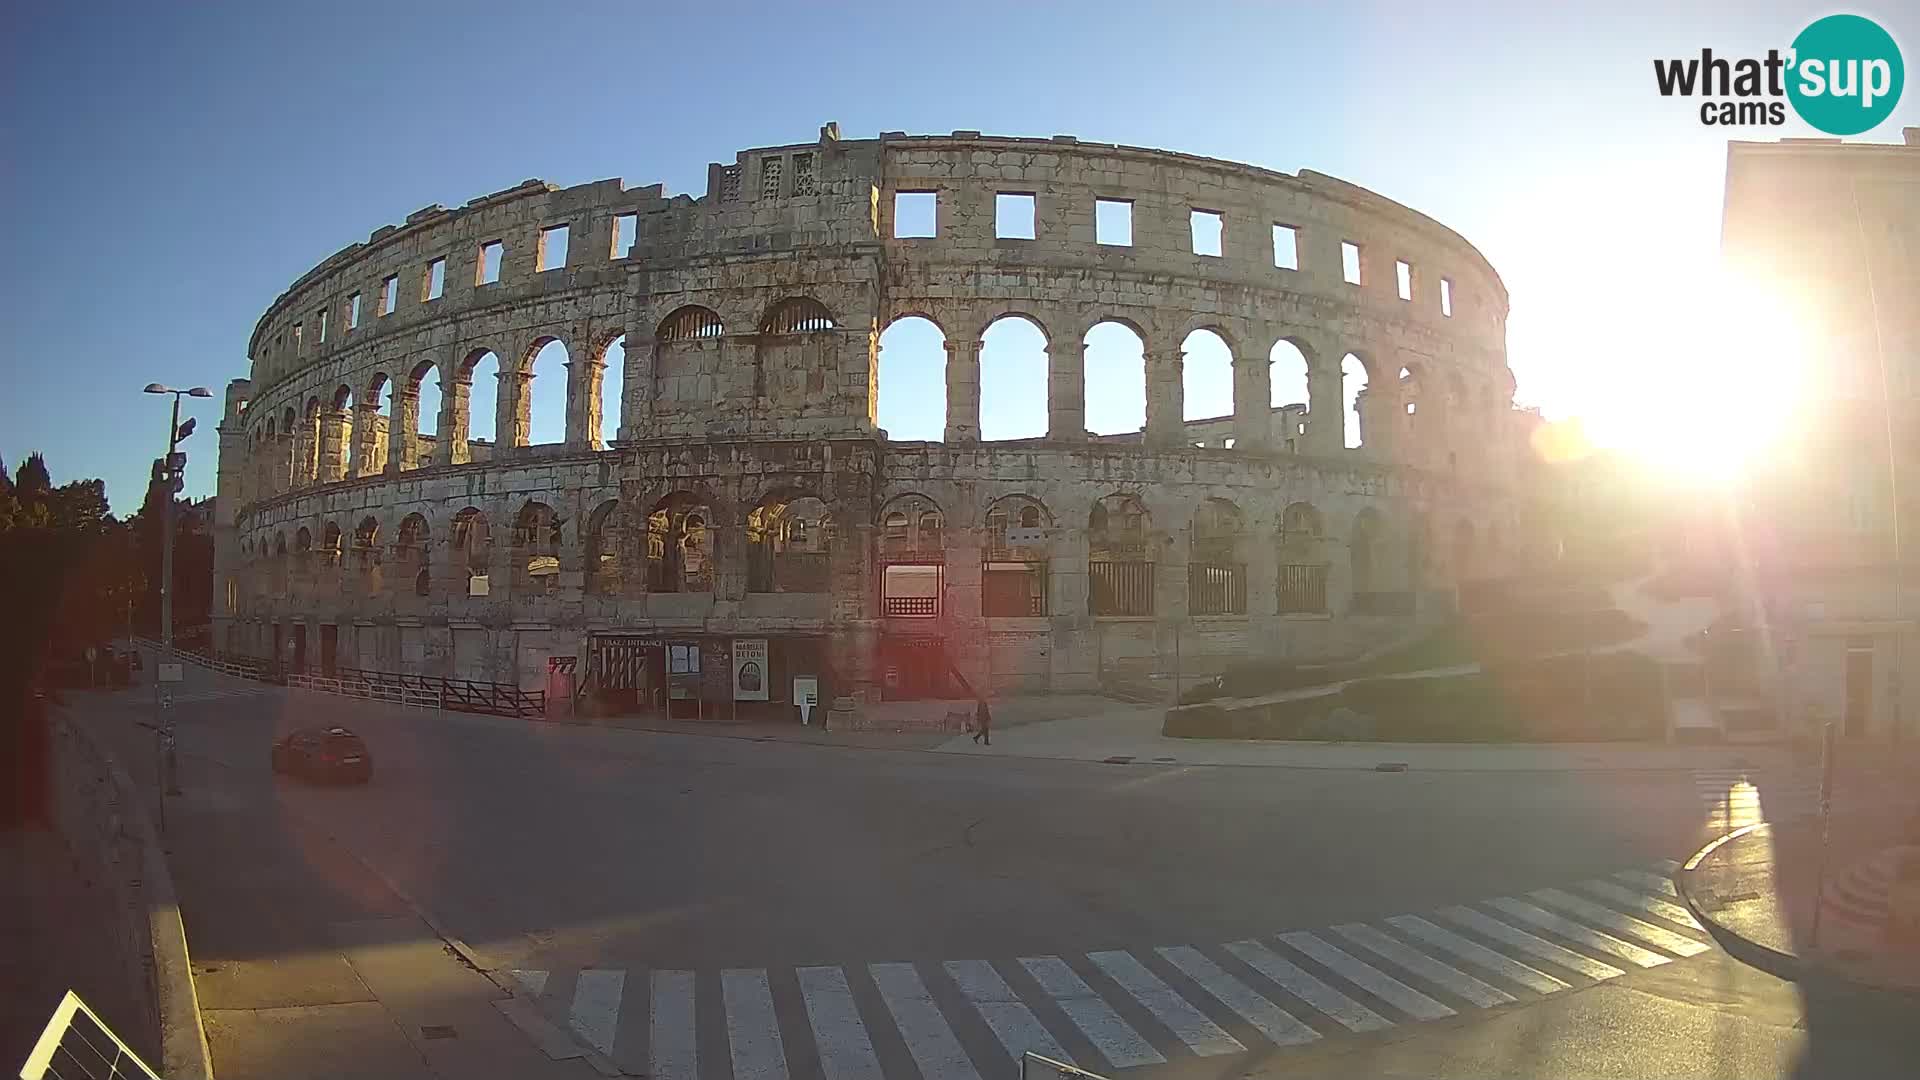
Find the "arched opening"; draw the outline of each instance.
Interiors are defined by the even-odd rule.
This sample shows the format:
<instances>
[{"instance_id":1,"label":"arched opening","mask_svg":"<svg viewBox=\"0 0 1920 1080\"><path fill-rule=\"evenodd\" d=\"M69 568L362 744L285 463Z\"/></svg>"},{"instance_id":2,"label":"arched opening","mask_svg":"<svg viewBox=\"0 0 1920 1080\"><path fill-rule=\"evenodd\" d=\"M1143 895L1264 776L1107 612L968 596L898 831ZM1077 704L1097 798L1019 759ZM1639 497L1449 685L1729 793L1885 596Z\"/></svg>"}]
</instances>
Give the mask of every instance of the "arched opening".
<instances>
[{"instance_id":1,"label":"arched opening","mask_svg":"<svg viewBox=\"0 0 1920 1080\"><path fill-rule=\"evenodd\" d=\"M656 331L654 374L654 412L658 415L697 413L711 407L718 397L722 339L724 327L718 314L704 307L689 305L678 309L662 320Z\"/></svg>"},{"instance_id":2,"label":"arched opening","mask_svg":"<svg viewBox=\"0 0 1920 1080\"><path fill-rule=\"evenodd\" d=\"M324 527L318 551L320 564L325 568L336 568L341 564L343 541L342 530L337 523L329 521Z\"/></svg>"},{"instance_id":3,"label":"arched opening","mask_svg":"<svg viewBox=\"0 0 1920 1080\"><path fill-rule=\"evenodd\" d=\"M1003 440L1045 437L1048 425L1049 381L1048 336L1039 324L1022 315L1005 315L991 322L982 334L980 365L980 411L982 440Z\"/></svg>"},{"instance_id":4,"label":"arched opening","mask_svg":"<svg viewBox=\"0 0 1920 1080\"><path fill-rule=\"evenodd\" d=\"M654 592L712 592L714 570L712 524L715 520L712 510L691 493L672 493L658 501L649 513L647 525L648 589Z\"/></svg>"},{"instance_id":5,"label":"arched opening","mask_svg":"<svg viewBox=\"0 0 1920 1080\"><path fill-rule=\"evenodd\" d=\"M368 596L377 595L382 585L382 567L378 545L379 523L373 516L366 516L356 526L352 539L352 561L364 591Z\"/></svg>"},{"instance_id":6,"label":"arched opening","mask_svg":"<svg viewBox=\"0 0 1920 1080\"><path fill-rule=\"evenodd\" d=\"M271 451L274 456L274 468L277 476L285 469L287 486L299 486L309 481L310 477L302 471L299 458L300 450L295 413L293 406L289 405L283 409L280 419L280 441L274 444Z\"/></svg>"},{"instance_id":7,"label":"arched opening","mask_svg":"<svg viewBox=\"0 0 1920 1080\"><path fill-rule=\"evenodd\" d=\"M1278 541L1277 612L1283 614L1310 613L1318 614L1327 611L1327 563L1324 548L1324 525L1322 515L1310 502L1294 502L1285 507L1280 519Z\"/></svg>"},{"instance_id":8,"label":"arched opening","mask_svg":"<svg viewBox=\"0 0 1920 1080\"><path fill-rule=\"evenodd\" d=\"M778 416L798 416L831 404L836 388L839 335L832 333L836 325L831 313L812 297L791 297L773 304L762 321L755 347L754 391Z\"/></svg>"},{"instance_id":9,"label":"arched opening","mask_svg":"<svg viewBox=\"0 0 1920 1080\"><path fill-rule=\"evenodd\" d=\"M559 556L564 521L545 503L530 501L524 505L516 518L512 534L512 557L515 570L514 588L517 594L549 594L558 591L561 571Z\"/></svg>"},{"instance_id":10,"label":"arched opening","mask_svg":"<svg viewBox=\"0 0 1920 1080\"><path fill-rule=\"evenodd\" d=\"M1309 376L1309 362L1303 350L1292 340L1283 338L1275 343L1270 351L1270 407L1276 409L1291 405L1306 406L1310 401Z\"/></svg>"},{"instance_id":11,"label":"arched opening","mask_svg":"<svg viewBox=\"0 0 1920 1080\"><path fill-rule=\"evenodd\" d=\"M392 422L395 387L392 380L384 373L376 373L369 385L366 400L374 404L374 410L367 418L370 430L360 434L361 467L358 474L365 477L384 473L388 456L390 426Z\"/></svg>"},{"instance_id":12,"label":"arched opening","mask_svg":"<svg viewBox=\"0 0 1920 1080\"><path fill-rule=\"evenodd\" d=\"M351 386L342 384L334 390L331 401L331 412L326 426L330 431L323 430L320 470L321 482L329 483L348 478L354 460L352 450L355 435L354 418L354 395Z\"/></svg>"},{"instance_id":13,"label":"arched opening","mask_svg":"<svg viewBox=\"0 0 1920 1080\"><path fill-rule=\"evenodd\" d=\"M1233 416L1233 356L1230 348L1222 337L1213 330L1201 328L1190 332L1182 343L1183 419L1189 421Z\"/></svg>"},{"instance_id":14,"label":"arched opening","mask_svg":"<svg viewBox=\"0 0 1920 1080\"><path fill-rule=\"evenodd\" d=\"M1188 613L1192 615L1243 615L1247 614L1246 559L1242 547L1244 536L1244 519L1236 505L1227 500L1209 497L1197 510L1192 526L1189 564Z\"/></svg>"},{"instance_id":15,"label":"arched opening","mask_svg":"<svg viewBox=\"0 0 1920 1080\"><path fill-rule=\"evenodd\" d=\"M940 614L944 592L944 513L935 501L917 493L894 497L882 507L877 552L882 567L881 596L883 615L894 618L936 618Z\"/></svg>"},{"instance_id":16,"label":"arched opening","mask_svg":"<svg viewBox=\"0 0 1920 1080\"><path fill-rule=\"evenodd\" d=\"M452 518L449 530L450 564L467 579L466 596L486 596L488 591L488 568L491 555L491 541L490 524L484 514L477 508L467 506Z\"/></svg>"},{"instance_id":17,"label":"arched opening","mask_svg":"<svg viewBox=\"0 0 1920 1080\"><path fill-rule=\"evenodd\" d=\"M982 614L987 617L1039 617L1048 615L1050 531L1054 522L1043 503L1026 495L1009 495L994 502L985 516L986 534L983 551Z\"/></svg>"},{"instance_id":18,"label":"arched opening","mask_svg":"<svg viewBox=\"0 0 1920 1080\"><path fill-rule=\"evenodd\" d=\"M400 418L411 423L411 430L403 429L400 467L405 471L432 462L437 441L434 435L442 402L439 371L431 360L423 360L414 366L408 375L407 390L413 404L412 415Z\"/></svg>"},{"instance_id":19,"label":"arched opening","mask_svg":"<svg viewBox=\"0 0 1920 1080\"><path fill-rule=\"evenodd\" d=\"M1364 438L1360 417L1360 403L1368 382L1367 371L1362 361L1355 354L1347 353L1341 361L1341 384L1342 418L1344 437L1343 444L1347 449L1363 446Z\"/></svg>"},{"instance_id":20,"label":"arched opening","mask_svg":"<svg viewBox=\"0 0 1920 1080\"><path fill-rule=\"evenodd\" d=\"M527 417L525 445L550 445L564 442L567 434L567 389L570 355L565 345L557 338L548 338L535 343L527 368L528 377L523 390L526 400L523 404Z\"/></svg>"},{"instance_id":21,"label":"arched opening","mask_svg":"<svg viewBox=\"0 0 1920 1080\"><path fill-rule=\"evenodd\" d=\"M1084 338L1085 422L1087 430L1096 435L1114 435L1140 432L1144 429L1146 397L1144 339L1134 327L1117 321L1103 321L1091 327Z\"/></svg>"},{"instance_id":22,"label":"arched opening","mask_svg":"<svg viewBox=\"0 0 1920 1080\"><path fill-rule=\"evenodd\" d=\"M1385 614L1380 608L1379 595L1382 591L1377 576L1379 548L1382 537L1382 526L1378 513L1370 506L1356 514L1349 540L1349 557L1351 608L1356 614Z\"/></svg>"},{"instance_id":23,"label":"arched opening","mask_svg":"<svg viewBox=\"0 0 1920 1080\"><path fill-rule=\"evenodd\" d=\"M305 405L300 424L300 437L298 441L299 459L295 464L298 472L309 483L318 482L320 477L321 448L323 425L321 405L318 396L310 396Z\"/></svg>"},{"instance_id":24,"label":"arched opening","mask_svg":"<svg viewBox=\"0 0 1920 1080\"><path fill-rule=\"evenodd\" d=\"M811 495L776 494L769 497L747 514L746 547L749 592L770 593L787 592L824 593L830 591L831 557L835 527L824 501Z\"/></svg>"},{"instance_id":25,"label":"arched opening","mask_svg":"<svg viewBox=\"0 0 1920 1080\"><path fill-rule=\"evenodd\" d=\"M878 340L876 422L893 441L942 441L945 435L946 413L946 355L944 334L940 327L923 316L905 316L890 323Z\"/></svg>"},{"instance_id":26,"label":"arched opening","mask_svg":"<svg viewBox=\"0 0 1920 1080\"><path fill-rule=\"evenodd\" d=\"M618 500L608 500L598 505L589 515L584 548L584 592L588 595L619 596L625 591L621 555L622 549L623 523Z\"/></svg>"},{"instance_id":27,"label":"arched opening","mask_svg":"<svg viewBox=\"0 0 1920 1080\"><path fill-rule=\"evenodd\" d=\"M1149 544L1151 520L1145 507L1135 495L1117 494L1103 497L1090 510L1088 522L1089 560L1089 612L1096 616L1151 616L1154 612L1155 564Z\"/></svg>"},{"instance_id":28,"label":"arched opening","mask_svg":"<svg viewBox=\"0 0 1920 1080\"><path fill-rule=\"evenodd\" d=\"M428 561L428 523L423 515L414 512L403 519L398 529L394 547L395 576L396 582L412 581L416 595L427 596L431 578Z\"/></svg>"},{"instance_id":29,"label":"arched opening","mask_svg":"<svg viewBox=\"0 0 1920 1080\"><path fill-rule=\"evenodd\" d=\"M501 365L499 357L491 351L482 351L469 356L464 366L464 373L470 382L467 392L466 424L467 461L483 461L488 459L497 442L496 435Z\"/></svg>"},{"instance_id":30,"label":"arched opening","mask_svg":"<svg viewBox=\"0 0 1920 1080\"><path fill-rule=\"evenodd\" d=\"M276 533L273 548L273 564L270 571L271 589L275 595L284 598L288 595L290 574L288 541L285 532Z\"/></svg>"},{"instance_id":31,"label":"arched opening","mask_svg":"<svg viewBox=\"0 0 1920 1080\"><path fill-rule=\"evenodd\" d=\"M598 427L599 448L611 447L617 441L624 403L624 383L626 364L625 350L627 337L623 333L608 343L602 354L603 365L599 390Z\"/></svg>"}]
</instances>

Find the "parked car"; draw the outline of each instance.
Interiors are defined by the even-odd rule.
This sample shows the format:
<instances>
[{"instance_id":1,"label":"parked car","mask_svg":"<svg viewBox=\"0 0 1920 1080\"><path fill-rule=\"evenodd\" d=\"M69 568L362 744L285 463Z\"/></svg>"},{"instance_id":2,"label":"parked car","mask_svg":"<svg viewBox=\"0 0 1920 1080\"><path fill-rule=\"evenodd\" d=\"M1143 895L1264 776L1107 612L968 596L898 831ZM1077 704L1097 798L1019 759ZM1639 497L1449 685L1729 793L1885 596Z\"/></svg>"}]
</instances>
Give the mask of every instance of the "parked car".
<instances>
[{"instance_id":1,"label":"parked car","mask_svg":"<svg viewBox=\"0 0 1920 1080\"><path fill-rule=\"evenodd\" d=\"M293 731L276 742L271 750L271 766L274 772L297 776L314 781L337 781L351 783L366 783L371 777L372 757L363 740L346 728L337 726L316 726Z\"/></svg>"}]
</instances>

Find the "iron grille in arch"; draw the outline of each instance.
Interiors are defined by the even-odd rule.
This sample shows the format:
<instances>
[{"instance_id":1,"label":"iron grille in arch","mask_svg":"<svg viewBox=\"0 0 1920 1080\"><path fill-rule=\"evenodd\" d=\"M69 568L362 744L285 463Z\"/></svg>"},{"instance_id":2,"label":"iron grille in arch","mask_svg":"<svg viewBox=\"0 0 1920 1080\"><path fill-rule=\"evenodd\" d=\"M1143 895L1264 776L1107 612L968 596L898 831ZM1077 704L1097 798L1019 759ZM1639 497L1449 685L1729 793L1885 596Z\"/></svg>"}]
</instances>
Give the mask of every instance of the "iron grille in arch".
<instances>
[{"instance_id":1,"label":"iron grille in arch","mask_svg":"<svg viewBox=\"0 0 1920 1080\"><path fill-rule=\"evenodd\" d=\"M676 311L665 320L658 335L659 340L665 342L719 337L724 331L720 317L710 309L697 306L687 306Z\"/></svg>"},{"instance_id":2,"label":"iron grille in arch","mask_svg":"<svg viewBox=\"0 0 1920 1080\"><path fill-rule=\"evenodd\" d=\"M780 302L768 314L762 328L765 334L788 334L830 330L835 326L832 316L822 304L815 300L805 297L795 297Z\"/></svg>"}]
</instances>

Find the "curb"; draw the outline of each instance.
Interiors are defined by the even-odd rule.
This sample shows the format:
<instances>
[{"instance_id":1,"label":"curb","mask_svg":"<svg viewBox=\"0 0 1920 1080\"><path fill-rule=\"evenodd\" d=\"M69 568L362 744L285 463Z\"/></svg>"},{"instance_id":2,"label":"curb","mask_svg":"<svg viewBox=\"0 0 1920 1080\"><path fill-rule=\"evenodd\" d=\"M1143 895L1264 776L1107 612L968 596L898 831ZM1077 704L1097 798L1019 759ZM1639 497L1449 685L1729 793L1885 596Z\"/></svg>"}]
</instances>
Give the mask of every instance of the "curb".
<instances>
[{"instance_id":1,"label":"curb","mask_svg":"<svg viewBox=\"0 0 1920 1080\"><path fill-rule=\"evenodd\" d=\"M1808 961L1804 957L1767 946L1742 936L1717 921L1695 901L1690 884L1691 874L1707 857L1724 844L1762 829L1770 829L1773 823L1761 822L1734 830L1711 841L1688 858L1671 877L1680 900L1715 942L1734 959L1784 980L1814 989L1841 994L1865 1003L1884 1004L1890 1000L1907 1008L1920 1008L1920 989L1885 987L1855 980Z\"/></svg>"}]
</instances>

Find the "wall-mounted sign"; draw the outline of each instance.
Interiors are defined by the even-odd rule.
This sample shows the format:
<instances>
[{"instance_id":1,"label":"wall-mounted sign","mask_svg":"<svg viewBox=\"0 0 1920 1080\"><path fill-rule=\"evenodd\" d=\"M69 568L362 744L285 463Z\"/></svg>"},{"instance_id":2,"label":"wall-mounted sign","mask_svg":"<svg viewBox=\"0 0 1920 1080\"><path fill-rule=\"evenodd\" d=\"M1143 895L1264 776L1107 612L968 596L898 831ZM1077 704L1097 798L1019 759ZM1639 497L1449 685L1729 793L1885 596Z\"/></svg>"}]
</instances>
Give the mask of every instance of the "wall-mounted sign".
<instances>
[{"instance_id":1,"label":"wall-mounted sign","mask_svg":"<svg viewBox=\"0 0 1920 1080\"><path fill-rule=\"evenodd\" d=\"M768 680L768 639L734 639L732 643L733 697L735 701L766 701L770 699Z\"/></svg>"},{"instance_id":2,"label":"wall-mounted sign","mask_svg":"<svg viewBox=\"0 0 1920 1080\"><path fill-rule=\"evenodd\" d=\"M184 665L180 663L159 663L157 667L157 681L164 683L178 683L184 681Z\"/></svg>"},{"instance_id":3,"label":"wall-mounted sign","mask_svg":"<svg viewBox=\"0 0 1920 1080\"><path fill-rule=\"evenodd\" d=\"M1046 543L1046 529L1042 527L1010 527L1005 530L1005 541L1008 546L1040 546Z\"/></svg>"}]
</instances>

